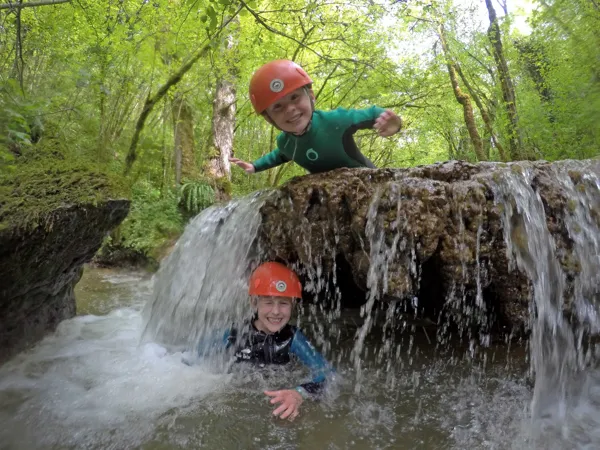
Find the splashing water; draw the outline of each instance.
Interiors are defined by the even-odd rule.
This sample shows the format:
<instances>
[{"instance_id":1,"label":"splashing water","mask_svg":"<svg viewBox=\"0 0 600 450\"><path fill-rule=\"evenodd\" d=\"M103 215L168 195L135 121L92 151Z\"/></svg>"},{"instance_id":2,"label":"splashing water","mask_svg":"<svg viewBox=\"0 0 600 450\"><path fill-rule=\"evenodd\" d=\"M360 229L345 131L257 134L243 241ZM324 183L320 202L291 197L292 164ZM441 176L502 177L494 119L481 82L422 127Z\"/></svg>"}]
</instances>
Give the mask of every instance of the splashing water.
<instances>
[{"instance_id":1,"label":"splashing water","mask_svg":"<svg viewBox=\"0 0 600 450\"><path fill-rule=\"evenodd\" d=\"M407 227L406 218L401 214L402 206L402 195L401 186L395 183L390 183L384 191L377 191L373 197L367 215L367 220L365 232L369 245L369 258L370 264L367 276L367 289L368 293L366 302L361 308L361 317L364 317L364 322L357 332L351 355L354 364L355 374L355 393L359 393L362 387L362 365L365 354L365 339L374 324L375 318L374 307L385 295L390 293L389 276L395 269L404 268L404 279L406 283L412 285L414 279L418 288L419 276L416 259L415 243L409 238L410 234L405 231ZM393 355L398 355L403 347L392 345L395 327L394 320L395 316L398 311L398 304L397 300L390 300L383 326L384 331L389 330L390 337L384 333L382 347L379 352L379 361L387 360L389 373L393 373L392 368ZM377 213L382 201L388 201L396 204L396 218L389 226L396 231L391 241L387 238L382 216ZM414 296L411 307L417 312L418 299ZM393 375L389 380L392 386L395 382ZM405 323L401 331L406 327Z\"/></svg>"},{"instance_id":2,"label":"splashing water","mask_svg":"<svg viewBox=\"0 0 600 450\"><path fill-rule=\"evenodd\" d=\"M492 184L496 204L502 212L504 238L512 271L518 269L531 280L533 296L530 311L530 371L535 377L534 395L529 410L533 421L520 437L521 444L557 448L573 442L590 442L600 445L594 429L580 423L600 425L600 392L600 373L588 368L600 355L600 349L588 338L600 331L598 308L600 300L600 228L596 215L600 205L600 181L583 162L570 162L550 167L552 181L558 182L567 200L567 210L563 212L569 242L568 255L559 252L548 225L542 197L534 188L533 171L516 165L497 168ZM416 260L414 245L406 239L407 233L402 229L401 196L393 192L399 188L390 184L384 194L377 192L372 201L367 217L366 234L370 250L370 264L367 281L368 297L361 310L364 322L357 331L351 355L355 372L355 393L359 393L363 386L364 359L371 349L365 345L365 340L377 319L383 298L389 291L388 281L397 266L392 262L399 259L418 289L420 269ZM463 282L451 289L446 299L447 317L456 321L459 335L467 334L469 342L468 356L474 359L479 347L490 346L489 322L482 290L482 277L487 275L485 266L480 263L480 249L483 230L483 211L479 211L470 227L477 226L474 267L469 268L461 257ZM393 331L397 326L399 309L393 301L388 303L382 328L384 334L377 361L385 361L388 374L397 372L395 365L401 353L412 353L413 335L407 343L394 344ZM390 237L385 231L378 209L384 195L397 202L397 218L390 228L399 230ZM461 203L451 208L458 231L454 244L461 256L466 246ZM436 339L445 347L452 346L449 333L441 326ZM572 268L567 274L558 259L566 257ZM467 301L467 284L474 284L473 301ZM567 320L565 313L571 304L574 314L573 320ZM573 292L567 293L567 276L571 277ZM471 336L471 325L479 330L479 337ZM387 380L391 385L395 384L394 376L390 375ZM413 311L417 311L418 305L413 300Z\"/></svg>"},{"instance_id":3,"label":"splashing water","mask_svg":"<svg viewBox=\"0 0 600 450\"><path fill-rule=\"evenodd\" d=\"M212 207L199 214L186 228L174 250L162 265L156 276L153 297L144 310L145 325L141 340L157 342L172 349L185 350L195 349L199 343L218 343L224 332L234 323L240 323L248 313L247 281L252 261L256 257L255 241L260 221L259 209L265 199L261 193L228 203L225 207Z\"/></svg>"},{"instance_id":4,"label":"splashing water","mask_svg":"<svg viewBox=\"0 0 600 450\"><path fill-rule=\"evenodd\" d=\"M0 449L92 448L131 448L141 444L153 434L156 427L168 420L168 410L177 407L183 412L193 407L194 403L221 388L226 378L208 373L202 366L189 367L181 363L181 353L168 353L166 349L153 343L139 345L141 323L140 309L148 297L151 287L150 282L135 274L124 277L110 274L104 280L104 290L113 293L108 297L100 291L94 305L101 305L108 300L117 300L114 309L105 316L86 315L63 321L55 333L46 338L30 351L19 355L0 369Z\"/></svg>"},{"instance_id":5,"label":"splashing water","mask_svg":"<svg viewBox=\"0 0 600 450\"><path fill-rule=\"evenodd\" d=\"M556 403L563 403L567 383L576 367L573 357L575 353L573 334L562 312L565 283L564 276L556 255L555 243L546 225L546 218L541 197L531 188L531 175L527 172L521 173L515 171L503 173L496 194L496 201L504 204L504 229L510 261L527 274L533 284L533 290L535 310L531 310L531 316L535 318L532 327L532 359L533 369L536 375L536 394L534 398L533 414L539 417L545 414L550 414ZM554 393L559 398L551 398L550 393ZM564 419L564 411L557 411Z\"/></svg>"},{"instance_id":6,"label":"splashing water","mask_svg":"<svg viewBox=\"0 0 600 450\"><path fill-rule=\"evenodd\" d=\"M30 352L20 355L0 369L0 448L9 450L58 448L81 449L161 448L276 449L350 448L354 449L439 448L463 449L467 443L476 448L509 449L501 442L507 432L513 437L523 416L521 405L528 393L517 372L507 371L502 364L484 368L471 362L451 364L435 356L433 346L418 337L414 340L412 356L395 375L395 386L387 384L388 372L369 369L363 373L363 389L356 395L352 378L342 376L338 396L321 402L305 402L302 414L294 423L272 419L272 407L265 399L262 390L289 385L290 381L303 379L301 367L263 373L247 372L217 375L200 364L189 366L181 362L182 354L153 343L138 344L142 326L141 307L152 298L150 283L137 277L115 279L111 274L103 292L97 291L95 304L101 305L112 299L126 300L105 316L81 316L63 322L56 333L45 339ZM348 330L352 336L360 326L359 312L343 311L340 317L325 328L325 338L335 340L335 327ZM377 328L365 338L365 347L374 349L382 339ZM351 374L353 369L347 358L336 365L339 375ZM353 340L336 345L335 352L350 352ZM372 351L363 361L367 366L377 359ZM96 270L86 270L82 283L87 283ZM316 313L313 320L327 323L327 316ZM313 324L305 320L308 329Z\"/></svg>"},{"instance_id":7,"label":"splashing water","mask_svg":"<svg viewBox=\"0 0 600 450\"><path fill-rule=\"evenodd\" d=\"M114 307L106 316L84 316L63 322L56 333L0 370L0 448L182 448L456 448L522 449L527 448L600 448L600 372L591 367L599 353L586 336L600 332L597 308L600 295L600 232L596 215L600 208L600 180L576 162L549 169L569 200L563 219L568 232L570 271L557 261L564 257L549 230L544 205L527 168L498 168L493 187L496 204L503 213L504 236L511 265L528 276L533 286L530 353L535 382L533 395L525 384L525 355L491 345L485 333L466 337L485 348L475 351L452 342L442 331L433 343L424 328L409 321L419 307L417 298L402 298L390 281L399 270L417 291L422 269L417 259L418 243L412 242L402 214L401 185L389 184L372 199L365 228L370 260L367 300L361 311L343 310L336 277L337 231L323 237L324 251L305 248L315 264L300 268L308 292L324 293L329 302L301 305L297 322L337 368L339 376L338 392L324 402L304 404L302 417L293 424L275 422L261 390L289 383L289 377L301 377L297 370L266 374L214 375L214 367L182 364L182 350L194 349L248 315L246 282L253 264L261 255L257 242L263 193L204 211L189 224L176 247L155 276L153 293L140 281L134 289L143 290L143 303ZM464 242L463 213L460 203L449 208L457 227L456 248L473 247L476 265L459 267L472 292L458 285L445 301L460 314L482 316L459 326L487 325L481 284L487 268L479 262L483 225L475 221L476 241ZM390 202L397 207L392 236L386 236L382 202ZM571 305L576 321L569 323L562 312ZM304 233L309 224L299 224L299 233ZM573 292L564 292L570 280ZM105 298L100 305L114 305ZM472 306L466 299L473 294Z\"/></svg>"},{"instance_id":8,"label":"splashing water","mask_svg":"<svg viewBox=\"0 0 600 450\"><path fill-rule=\"evenodd\" d=\"M572 244L571 257L579 270L574 277L573 301L579 323L569 323L565 317L566 301L566 275L560 263L556 243L549 230L542 200L539 193L532 188L532 174L530 169L513 166L512 170L500 172L495 188L496 202L502 205L505 238L510 263L528 275L533 287L533 301L530 314L532 336L530 342L531 369L535 375L535 385L531 408L533 423L533 441L547 448L564 448L575 443L600 446L599 419L600 405L598 375L594 370L585 371L592 353L584 351L583 338L587 332L598 332L597 308L600 291L600 228L590 215L600 200L600 183L597 176L587 173L582 176L582 182L575 184L569 175L569 171L585 171L581 163L572 162L552 168L553 174L569 197L564 219Z\"/></svg>"}]
</instances>

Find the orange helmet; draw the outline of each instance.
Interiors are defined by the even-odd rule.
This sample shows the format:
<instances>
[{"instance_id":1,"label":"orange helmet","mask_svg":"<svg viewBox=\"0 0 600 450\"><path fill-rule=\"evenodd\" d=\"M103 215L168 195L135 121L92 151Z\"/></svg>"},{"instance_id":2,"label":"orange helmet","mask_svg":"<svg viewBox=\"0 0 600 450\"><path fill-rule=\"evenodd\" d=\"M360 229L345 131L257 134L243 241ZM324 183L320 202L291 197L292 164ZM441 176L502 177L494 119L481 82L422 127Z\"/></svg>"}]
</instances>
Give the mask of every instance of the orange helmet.
<instances>
[{"instance_id":1,"label":"orange helmet","mask_svg":"<svg viewBox=\"0 0 600 450\"><path fill-rule=\"evenodd\" d=\"M255 269L250 278L249 287L249 294L260 296L275 296L284 297L301 298L302 292L302 286L295 272L278 262L266 262Z\"/></svg>"},{"instance_id":2,"label":"orange helmet","mask_svg":"<svg viewBox=\"0 0 600 450\"><path fill-rule=\"evenodd\" d=\"M289 60L274 60L260 67L253 75L250 82L249 93L250 99L255 110L258 114L262 114L269 106L286 95L301 87L311 84L312 80L304 70L297 64Z\"/></svg>"}]
</instances>

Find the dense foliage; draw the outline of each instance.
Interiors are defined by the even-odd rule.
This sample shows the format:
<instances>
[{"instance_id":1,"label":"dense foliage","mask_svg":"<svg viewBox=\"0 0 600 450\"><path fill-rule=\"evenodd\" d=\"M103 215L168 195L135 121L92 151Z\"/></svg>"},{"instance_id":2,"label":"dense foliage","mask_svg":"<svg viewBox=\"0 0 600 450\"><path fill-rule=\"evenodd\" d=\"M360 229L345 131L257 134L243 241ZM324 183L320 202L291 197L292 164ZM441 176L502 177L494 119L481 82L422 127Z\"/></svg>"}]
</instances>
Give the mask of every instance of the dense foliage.
<instances>
[{"instance_id":1,"label":"dense foliage","mask_svg":"<svg viewBox=\"0 0 600 450\"><path fill-rule=\"evenodd\" d=\"M246 94L251 73L268 59L287 58L297 61L313 76L318 108L363 107L373 104L391 108L403 117L407 129L393 138L381 139L372 132L364 132L357 138L362 149L378 166L403 167L450 159L483 160L590 158L600 153L600 9L596 0L536 0L526 15L517 16L518 5L473 1L400 1L272 0L268 1L200 0L65 0L49 5L35 5L36 0L0 5L0 165L4 174L20 174L33 161L56 162L56 156L121 178L132 188L134 204L131 215L111 239L148 255L180 232L186 220L219 197L219 191L236 196L280 183L304 171L290 164L250 177L236 167L231 169L232 182L226 190L221 180L212 180L205 162L214 155L213 104L224 79L236 90L234 156L250 161L272 150L277 132L253 113ZM188 138L174 130L188 122ZM515 26L526 16L529 29Z\"/></svg>"}]
</instances>

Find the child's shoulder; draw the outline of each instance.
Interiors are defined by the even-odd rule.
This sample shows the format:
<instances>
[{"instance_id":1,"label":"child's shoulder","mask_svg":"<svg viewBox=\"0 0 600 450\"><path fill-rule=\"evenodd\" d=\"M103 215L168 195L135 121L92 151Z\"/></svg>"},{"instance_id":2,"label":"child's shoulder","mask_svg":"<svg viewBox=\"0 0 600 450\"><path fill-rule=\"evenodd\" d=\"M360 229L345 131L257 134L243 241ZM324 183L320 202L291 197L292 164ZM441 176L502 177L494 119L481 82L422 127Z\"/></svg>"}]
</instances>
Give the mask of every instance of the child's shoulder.
<instances>
[{"instance_id":1,"label":"child's shoulder","mask_svg":"<svg viewBox=\"0 0 600 450\"><path fill-rule=\"evenodd\" d=\"M353 110L344 108L340 107L330 110L315 110L314 115L317 117L315 122L318 128L324 124L329 125L341 124L345 125L351 122L352 112Z\"/></svg>"},{"instance_id":2,"label":"child's shoulder","mask_svg":"<svg viewBox=\"0 0 600 450\"><path fill-rule=\"evenodd\" d=\"M301 330L296 326L289 324L287 324L285 328L289 331L288 332L292 334L293 335L294 335Z\"/></svg>"},{"instance_id":3,"label":"child's shoulder","mask_svg":"<svg viewBox=\"0 0 600 450\"><path fill-rule=\"evenodd\" d=\"M330 110L316 110L314 114L318 114L322 122L346 122L348 121L353 122L358 119L373 118L377 117L384 109L374 105L363 109L349 108L340 107Z\"/></svg>"},{"instance_id":4,"label":"child's shoulder","mask_svg":"<svg viewBox=\"0 0 600 450\"><path fill-rule=\"evenodd\" d=\"M346 114L352 111L352 109L348 109L341 107L339 107L334 109L328 110L315 110L315 112L314 113L326 118L331 117L335 117L337 116Z\"/></svg>"}]
</instances>

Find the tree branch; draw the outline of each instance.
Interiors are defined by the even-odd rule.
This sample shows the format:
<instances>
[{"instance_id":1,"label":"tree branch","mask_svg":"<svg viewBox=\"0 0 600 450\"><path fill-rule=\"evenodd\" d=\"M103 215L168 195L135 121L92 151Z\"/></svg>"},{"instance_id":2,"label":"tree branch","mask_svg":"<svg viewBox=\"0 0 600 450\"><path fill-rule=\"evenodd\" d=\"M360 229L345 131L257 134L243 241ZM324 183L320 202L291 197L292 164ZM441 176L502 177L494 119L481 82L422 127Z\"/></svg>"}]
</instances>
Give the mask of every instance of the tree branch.
<instances>
[{"instance_id":1,"label":"tree branch","mask_svg":"<svg viewBox=\"0 0 600 450\"><path fill-rule=\"evenodd\" d=\"M14 70L18 79L21 90L25 95L23 79L24 81L24 63L22 47L23 47L22 36L21 9L16 10L16 32L15 49L15 53ZM19 4L22 4L21 0Z\"/></svg>"},{"instance_id":2,"label":"tree branch","mask_svg":"<svg viewBox=\"0 0 600 450\"><path fill-rule=\"evenodd\" d=\"M355 77L354 81L350 89L348 89L344 95L339 100L335 107L337 109L340 105L342 103L349 93L353 91L356 85L361 78L365 73L366 71L366 67L364 67L362 72L361 72L359 76Z\"/></svg>"},{"instance_id":3,"label":"tree branch","mask_svg":"<svg viewBox=\"0 0 600 450\"><path fill-rule=\"evenodd\" d=\"M312 26L309 30L304 32L304 35L301 42L304 44L308 38L309 36L315 28L315 26ZM298 45L291 59L293 61L295 61L301 49L303 48L302 45Z\"/></svg>"},{"instance_id":4,"label":"tree branch","mask_svg":"<svg viewBox=\"0 0 600 450\"><path fill-rule=\"evenodd\" d=\"M264 21L257 12L252 9L242 0L240 0L241 5L256 19L256 21L269 31L273 33L281 36L295 42L300 46L305 48L313 53L321 59L328 61L330 59L322 55L301 41L278 30L273 28Z\"/></svg>"},{"instance_id":5,"label":"tree branch","mask_svg":"<svg viewBox=\"0 0 600 450\"><path fill-rule=\"evenodd\" d=\"M150 113L154 107L167 93L172 86L176 85L191 68L210 48L212 41L219 36L221 32L239 13L241 9L240 7L217 31L205 44L205 45L194 54L187 63L182 66L176 73L171 76L163 86L161 86L154 96L148 96L145 102L144 106L136 124L135 130L126 159L124 174L128 175L137 156L136 150L140 135L144 127L146 121Z\"/></svg>"},{"instance_id":6,"label":"tree branch","mask_svg":"<svg viewBox=\"0 0 600 450\"><path fill-rule=\"evenodd\" d=\"M479 134L475 120L470 96L461 90L458 82L457 71L458 62L454 61L450 53L445 36L445 31L443 23L439 23L437 32L443 51L444 56L446 60L446 64L453 91L457 102L462 106L464 121L477 157L479 161L483 161L488 160L483 149L483 143Z\"/></svg>"},{"instance_id":7,"label":"tree branch","mask_svg":"<svg viewBox=\"0 0 600 450\"><path fill-rule=\"evenodd\" d=\"M319 97L327 83L333 75L338 68L340 64L338 63L329 74L328 74L316 95L315 96L315 101L319 99Z\"/></svg>"},{"instance_id":8,"label":"tree branch","mask_svg":"<svg viewBox=\"0 0 600 450\"><path fill-rule=\"evenodd\" d=\"M42 1L23 3L14 3L0 4L0 10L7 9L21 9L29 7L34 7L50 5L65 3L70 3L72 0L40 0Z\"/></svg>"}]
</instances>

